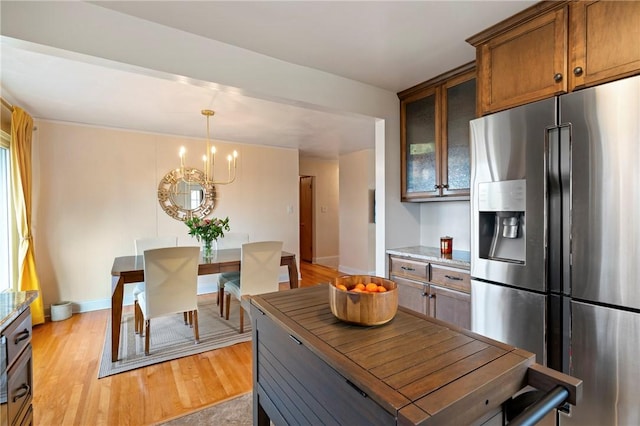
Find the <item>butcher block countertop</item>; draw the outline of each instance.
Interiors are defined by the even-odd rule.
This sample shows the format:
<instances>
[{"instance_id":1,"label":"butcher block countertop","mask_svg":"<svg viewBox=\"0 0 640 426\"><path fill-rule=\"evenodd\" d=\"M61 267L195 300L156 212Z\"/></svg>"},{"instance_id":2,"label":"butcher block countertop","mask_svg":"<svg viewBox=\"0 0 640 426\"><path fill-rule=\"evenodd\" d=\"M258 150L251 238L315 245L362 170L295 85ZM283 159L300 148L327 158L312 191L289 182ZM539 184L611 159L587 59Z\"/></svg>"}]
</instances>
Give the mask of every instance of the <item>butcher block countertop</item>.
<instances>
[{"instance_id":1,"label":"butcher block countertop","mask_svg":"<svg viewBox=\"0 0 640 426\"><path fill-rule=\"evenodd\" d=\"M352 383L396 419L397 424L425 425L438 424L465 424L486 420L500 410L501 404L526 386L539 384L545 392L558 383L555 374L570 378L535 364L535 355L432 318L401 308L389 323L379 326L364 327L345 323L334 317L330 310L328 284L289 290L253 297L251 303L274 322L342 376ZM580 385L576 381L571 383L569 402L579 399Z\"/></svg>"}]
</instances>

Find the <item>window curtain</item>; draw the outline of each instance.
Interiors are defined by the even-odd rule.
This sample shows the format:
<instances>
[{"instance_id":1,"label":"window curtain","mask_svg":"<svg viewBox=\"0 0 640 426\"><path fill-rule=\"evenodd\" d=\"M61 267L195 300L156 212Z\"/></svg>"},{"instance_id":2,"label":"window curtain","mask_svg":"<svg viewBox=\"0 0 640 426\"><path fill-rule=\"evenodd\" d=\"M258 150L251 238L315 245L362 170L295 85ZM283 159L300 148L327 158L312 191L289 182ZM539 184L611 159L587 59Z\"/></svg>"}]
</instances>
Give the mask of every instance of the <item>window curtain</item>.
<instances>
[{"instance_id":1,"label":"window curtain","mask_svg":"<svg viewBox=\"0 0 640 426\"><path fill-rule=\"evenodd\" d=\"M18 289L22 291L33 290L38 291L38 297L31 305L32 324L44 324L44 313L41 290L36 268L31 230L32 170L32 141L33 121L32 117L20 108L14 106L11 122L11 129L10 156L13 200L19 240L18 263Z\"/></svg>"}]
</instances>

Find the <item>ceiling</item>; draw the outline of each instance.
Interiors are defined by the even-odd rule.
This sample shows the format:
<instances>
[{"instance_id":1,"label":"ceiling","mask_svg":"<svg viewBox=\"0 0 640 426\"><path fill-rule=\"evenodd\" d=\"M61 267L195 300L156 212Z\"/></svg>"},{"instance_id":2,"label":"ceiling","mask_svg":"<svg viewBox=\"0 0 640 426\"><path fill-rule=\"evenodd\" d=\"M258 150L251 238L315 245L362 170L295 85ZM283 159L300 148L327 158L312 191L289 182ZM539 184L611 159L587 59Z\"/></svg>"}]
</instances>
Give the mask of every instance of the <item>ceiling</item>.
<instances>
[{"instance_id":1,"label":"ceiling","mask_svg":"<svg viewBox=\"0 0 640 426\"><path fill-rule=\"evenodd\" d=\"M95 5L182 31L191 33L292 63L338 75L396 93L472 60L476 54L465 39L535 3L530 1L220 1L98 1ZM104 60L87 60L40 46L36 48L7 37L1 37L0 84L4 98L22 107L36 118L199 138L206 137L205 118L199 114L202 108L215 108L216 114L212 121L212 138L239 143L258 144L300 149L301 155L334 158L338 155L374 147L374 118L240 95L237 90L225 90L214 82L186 81L178 76L164 76L154 72L134 71Z\"/></svg>"}]
</instances>

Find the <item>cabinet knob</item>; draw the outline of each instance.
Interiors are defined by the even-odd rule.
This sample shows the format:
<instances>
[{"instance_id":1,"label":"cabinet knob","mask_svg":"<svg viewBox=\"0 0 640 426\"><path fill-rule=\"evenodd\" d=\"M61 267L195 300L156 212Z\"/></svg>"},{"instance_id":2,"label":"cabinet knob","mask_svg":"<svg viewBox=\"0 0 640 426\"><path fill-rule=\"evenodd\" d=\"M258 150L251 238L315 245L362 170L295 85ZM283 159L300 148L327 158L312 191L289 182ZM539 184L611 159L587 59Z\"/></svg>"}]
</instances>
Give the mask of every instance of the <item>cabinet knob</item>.
<instances>
[{"instance_id":1,"label":"cabinet knob","mask_svg":"<svg viewBox=\"0 0 640 426\"><path fill-rule=\"evenodd\" d=\"M441 188L441 186L437 184L435 184L434 186L434 190L435 188L436 190Z\"/></svg>"},{"instance_id":2,"label":"cabinet knob","mask_svg":"<svg viewBox=\"0 0 640 426\"><path fill-rule=\"evenodd\" d=\"M563 76L561 73L556 73L554 76L555 83L556 82L560 82L562 80Z\"/></svg>"},{"instance_id":3,"label":"cabinet knob","mask_svg":"<svg viewBox=\"0 0 640 426\"><path fill-rule=\"evenodd\" d=\"M445 184L441 185L441 188L446 189L450 188L449 187L449 185L448 184Z\"/></svg>"},{"instance_id":4,"label":"cabinet knob","mask_svg":"<svg viewBox=\"0 0 640 426\"><path fill-rule=\"evenodd\" d=\"M583 68L578 66L579 67L575 67L573 71L574 75L578 76L582 75L583 71Z\"/></svg>"}]
</instances>

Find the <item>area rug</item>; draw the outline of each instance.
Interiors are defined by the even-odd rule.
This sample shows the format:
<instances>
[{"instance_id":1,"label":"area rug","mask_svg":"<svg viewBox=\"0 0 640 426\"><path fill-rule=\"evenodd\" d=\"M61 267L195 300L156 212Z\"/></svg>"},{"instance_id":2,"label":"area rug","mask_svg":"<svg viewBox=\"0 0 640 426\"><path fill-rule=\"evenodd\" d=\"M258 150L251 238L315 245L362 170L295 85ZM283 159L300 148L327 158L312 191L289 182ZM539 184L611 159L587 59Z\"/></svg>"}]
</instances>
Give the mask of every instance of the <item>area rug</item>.
<instances>
[{"instance_id":1,"label":"area rug","mask_svg":"<svg viewBox=\"0 0 640 426\"><path fill-rule=\"evenodd\" d=\"M251 340L251 327L249 316L245 313L244 333L239 334L239 303L233 299L230 308L230 317L228 321L219 316L219 308L213 299L199 302L198 320L199 324L200 343L195 345L192 327L184 325L183 315L179 314L156 318L151 321L151 331L150 352L149 356L144 356L144 337L134 334L133 317L133 312L123 314L123 319L121 327L119 358L117 362L111 362L111 321L108 322L98 378L101 378L135 369L187 356L193 355Z\"/></svg>"},{"instance_id":2,"label":"area rug","mask_svg":"<svg viewBox=\"0 0 640 426\"><path fill-rule=\"evenodd\" d=\"M230 426L248 426L253 424L252 406L253 400L252 391L245 394L194 412L157 425L166 426L199 426L203 425Z\"/></svg>"}]
</instances>

